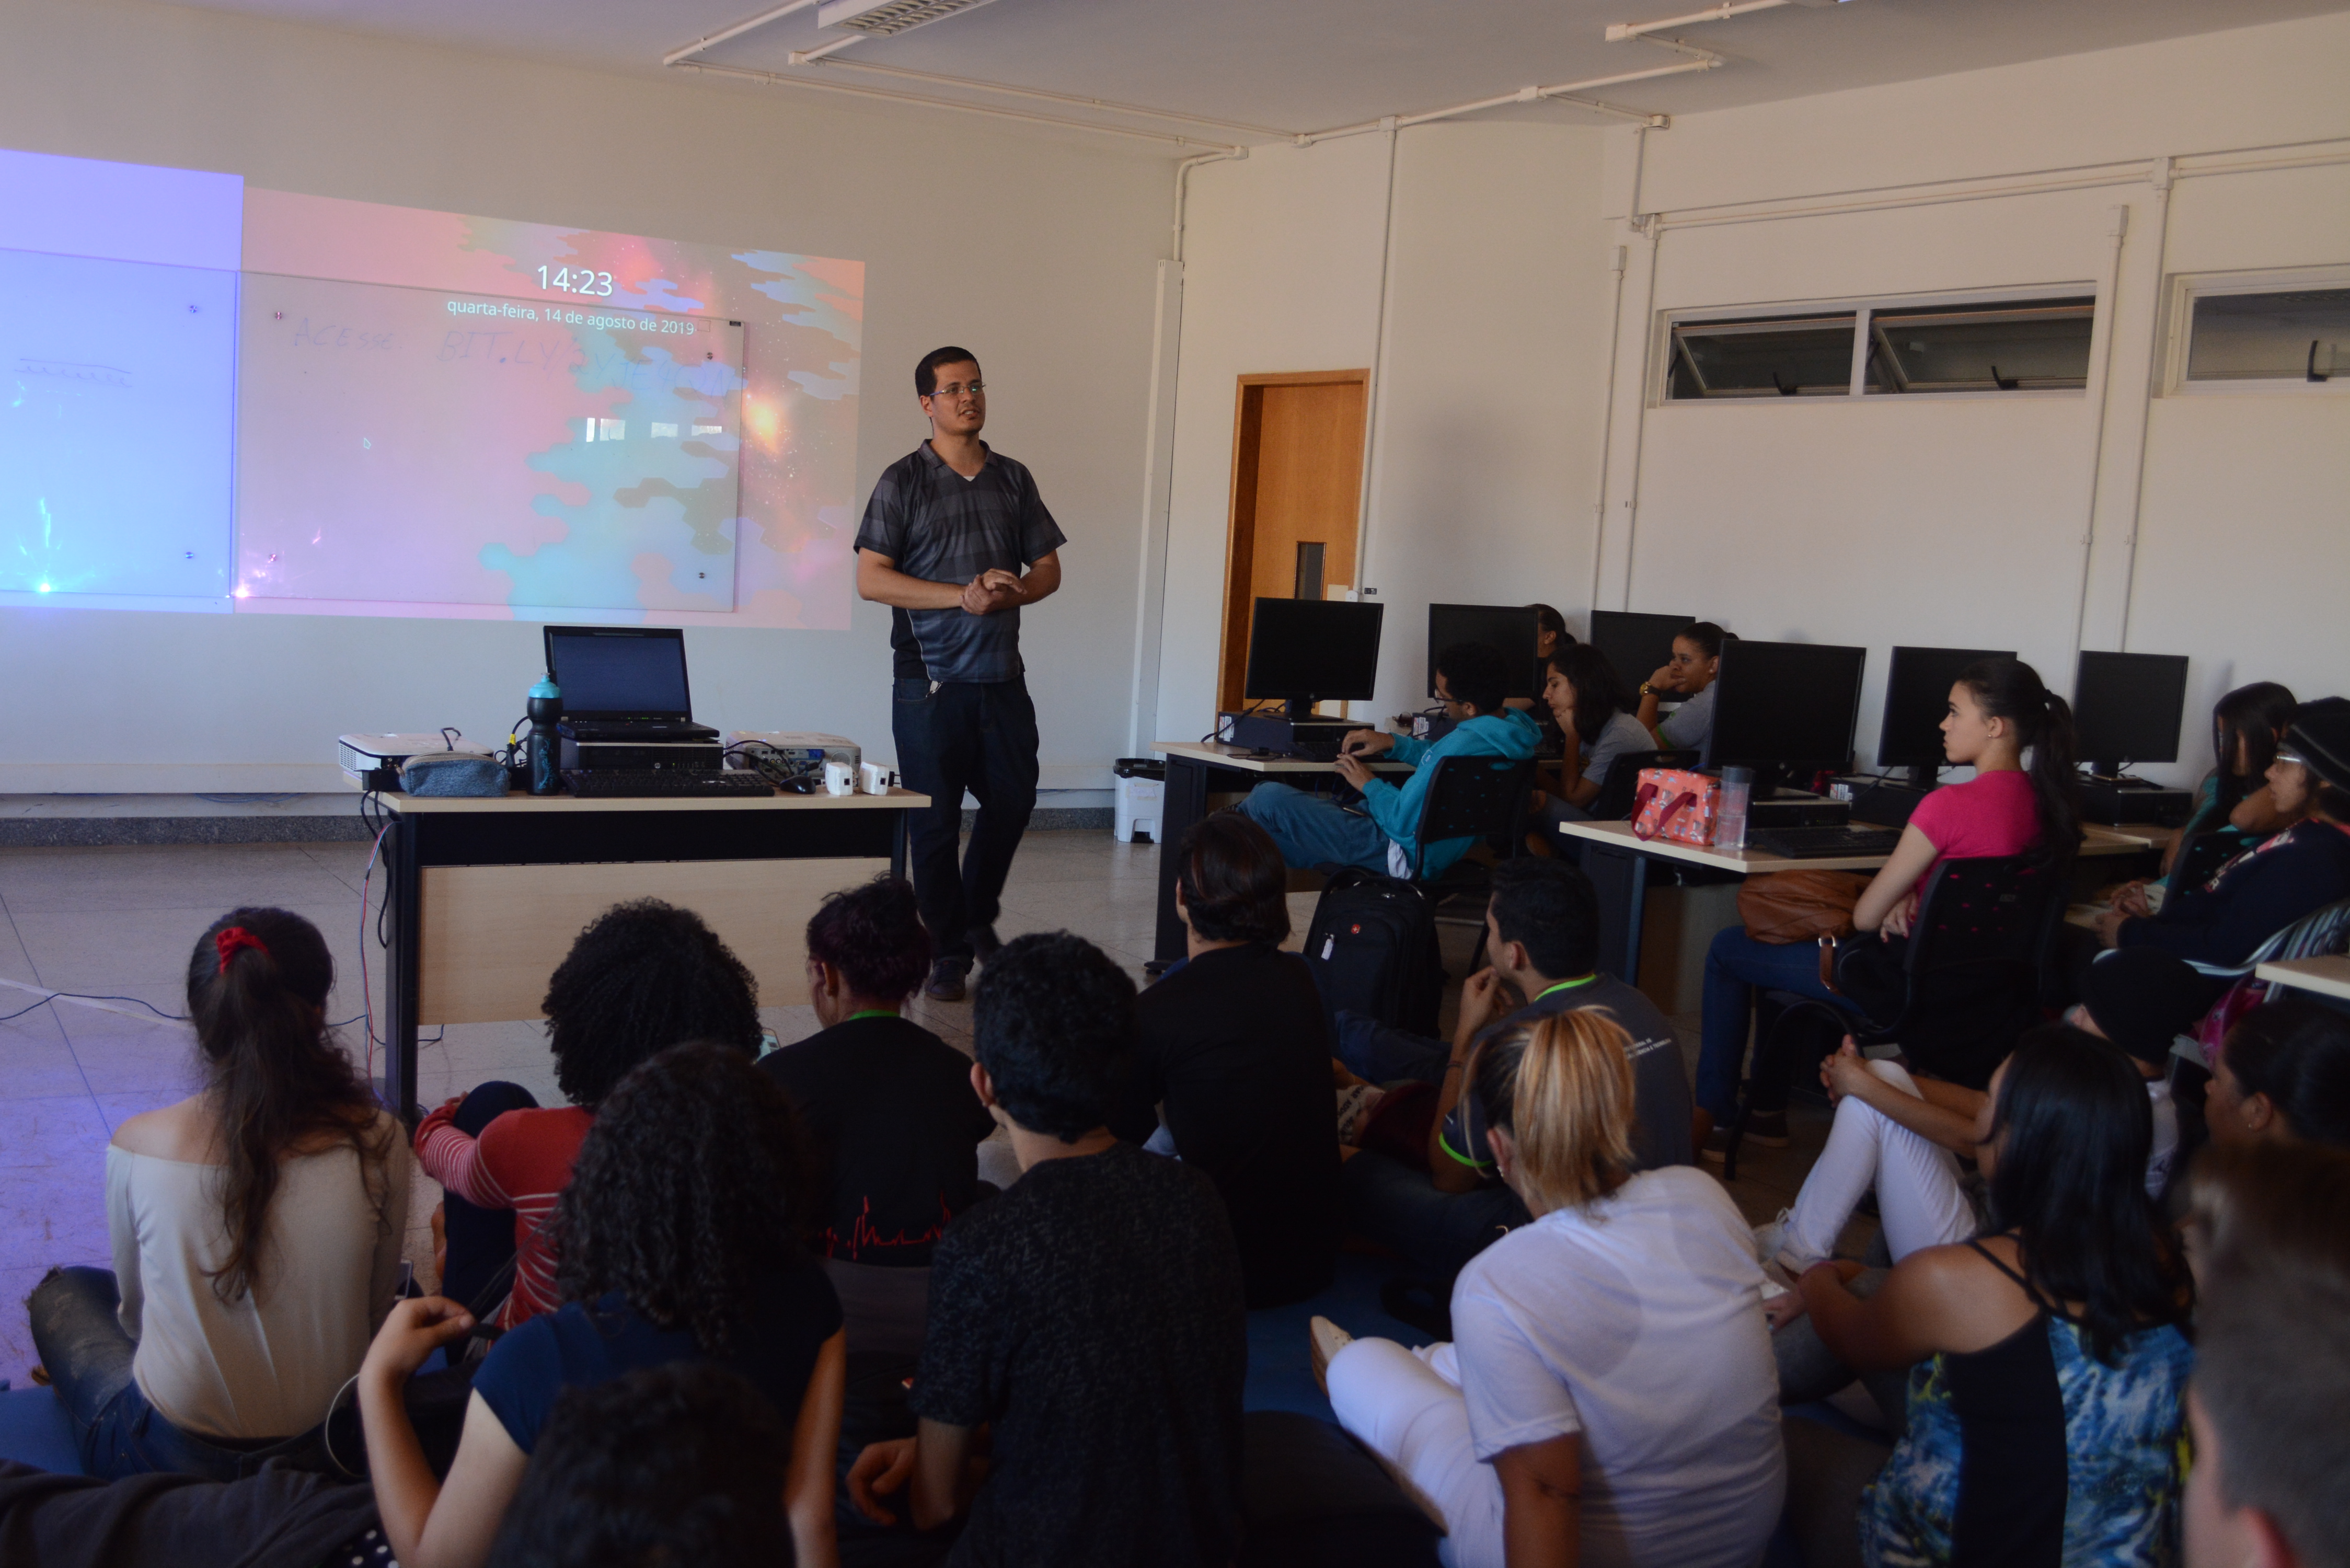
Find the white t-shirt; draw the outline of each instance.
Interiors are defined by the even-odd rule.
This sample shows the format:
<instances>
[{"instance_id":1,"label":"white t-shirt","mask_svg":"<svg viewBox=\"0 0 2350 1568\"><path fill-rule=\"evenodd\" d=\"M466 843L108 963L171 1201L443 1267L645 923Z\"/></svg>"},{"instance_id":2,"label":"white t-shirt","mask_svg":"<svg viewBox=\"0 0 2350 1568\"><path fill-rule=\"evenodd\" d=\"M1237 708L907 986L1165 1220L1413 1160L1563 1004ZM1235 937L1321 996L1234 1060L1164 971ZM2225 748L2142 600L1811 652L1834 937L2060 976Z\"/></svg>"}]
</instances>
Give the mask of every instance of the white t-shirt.
<instances>
[{"instance_id":1,"label":"white t-shirt","mask_svg":"<svg viewBox=\"0 0 2350 1568\"><path fill-rule=\"evenodd\" d=\"M1505 1236L1474 1258L1458 1277L1451 1305L1473 1452L1485 1462L1508 1449L1574 1432L1582 1436L1581 1545L1584 1563L1744 1568L1760 1557L1780 1513L1785 1481L1775 1365L1760 1299L1763 1278L1750 1228L1713 1178L1685 1166L1638 1173L1613 1196L1581 1210L1557 1210Z\"/></svg>"},{"instance_id":2,"label":"white t-shirt","mask_svg":"<svg viewBox=\"0 0 2350 1568\"><path fill-rule=\"evenodd\" d=\"M219 1199L220 1167L161 1159L109 1145L106 1155L107 1206L113 1259L121 1299L118 1321L136 1343L132 1376L150 1402L173 1425L203 1436L238 1439L280 1438L306 1431L323 1419L338 1390L357 1370L392 1303L404 1234L411 1160L404 1137L392 1128L380 1209L367 1190L358 1158L348 1146L284 1160L270 1207L260 1289L224 1303L206 1274L225 1262L230 1243Z\"/></svg>"}]
</instances>

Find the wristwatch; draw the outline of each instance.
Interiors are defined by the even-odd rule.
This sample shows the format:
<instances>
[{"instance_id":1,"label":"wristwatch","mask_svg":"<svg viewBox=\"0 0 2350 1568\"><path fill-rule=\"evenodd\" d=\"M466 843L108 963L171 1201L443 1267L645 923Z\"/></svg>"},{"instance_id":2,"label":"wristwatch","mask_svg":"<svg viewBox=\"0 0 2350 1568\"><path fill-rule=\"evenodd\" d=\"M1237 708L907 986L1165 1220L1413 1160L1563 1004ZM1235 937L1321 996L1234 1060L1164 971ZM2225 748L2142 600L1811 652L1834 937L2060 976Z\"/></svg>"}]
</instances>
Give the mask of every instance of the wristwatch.
<instances>
[{"instance_id":1,"label":"wristwatch","mask_svg":"<svg viewBox=\"0 0 2350 1568\"><path fill-rule=\"evenodd\" d=\"M1638 695L1645 697L1656 694L1656 689L1650 681L1642 681L1639 686Z\"/></svg>"}]
</instances>

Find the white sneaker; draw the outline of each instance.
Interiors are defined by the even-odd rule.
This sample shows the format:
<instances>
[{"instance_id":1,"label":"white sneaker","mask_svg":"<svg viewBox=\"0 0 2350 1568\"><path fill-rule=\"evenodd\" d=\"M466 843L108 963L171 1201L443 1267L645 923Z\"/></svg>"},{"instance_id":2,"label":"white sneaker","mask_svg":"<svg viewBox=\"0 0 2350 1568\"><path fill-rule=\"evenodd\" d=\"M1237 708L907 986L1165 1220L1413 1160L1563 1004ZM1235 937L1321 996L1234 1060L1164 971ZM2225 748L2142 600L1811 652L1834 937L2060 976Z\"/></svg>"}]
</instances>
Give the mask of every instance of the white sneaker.
<instances>
[{"instance_id":1,"label":"white sneaker","mask_svg":"<svg viewBox=\"0 0 2350 1568\"><path fill-rule=\"evenodd\" d=\"M1752 1231L1759 1260L1766 1263L1780 1260L1785 1249L1787 1226L1792 1217L1792 1209L1783 1208L1774 1220L1753 1227Z\"/></svg>"},{"instance_id":2,"label":"white sneaker","mask_svg":"<svg viewBox=\"0 0 2350 1568\"><path fill-rule=\"evenodd\" d=\"M1353 1341L1353 1336L1326 1317L1315 1315L1309 1319L1309 1352L1312 1367L1318 1385L1326 1396L1328 1391L1326 1374L1330 1362Z\"/></svg>"}]
</instances>

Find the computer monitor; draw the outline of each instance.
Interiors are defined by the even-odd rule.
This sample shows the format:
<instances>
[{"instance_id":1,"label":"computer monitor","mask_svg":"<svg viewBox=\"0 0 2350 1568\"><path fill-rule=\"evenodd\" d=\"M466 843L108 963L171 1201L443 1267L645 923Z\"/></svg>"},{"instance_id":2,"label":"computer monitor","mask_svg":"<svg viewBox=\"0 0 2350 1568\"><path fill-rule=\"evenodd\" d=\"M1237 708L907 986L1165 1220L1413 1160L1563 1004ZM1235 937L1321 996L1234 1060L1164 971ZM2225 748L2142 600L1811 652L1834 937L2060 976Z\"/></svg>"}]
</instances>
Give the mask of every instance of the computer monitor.
<instances>
[{"instance_id":1,"label":"computer monitor","mask_svg":"<svg viewBox=\"0 0 2350 1568\"><path fill-rule=\"evenodd\" d=\"M1962 671L1981 659L2015 657L2014 651L1897 646L1892 650L1877 756L1878 766L1908 768L1912 784L1929 789L1946 760L1939 726L1946 714L1950 692Z\"/></svg>"},{"instance_id":2,"label":"computer monitor","mask_svg":"<svg viewBox=\"0 0 2350 1568\"><path fill-rule=\"evenodd\" d=\"M606 722L644 721L689 722L691 715L681 628L673 628L547 626L544 637L547 670L561 691L566 718Z\"/></svg>"},{"instance_id":3,"label":"computer monitor","mask_svg":"<svg viewBox=\"0 0 2350 1568\"><path fill-rule=\"evenodd\" d=\"M1535 607L1432 604L1429 607L1428 694L1434 699L1438 659L1445 649L1462 643L1485 643L1503 654L1512 676L1504 697L1531 699L1539 696L1543 677L1536 650L1539 639L1539 612Z\"/></svg>"},{"instance_id":4,"label":"computer monitor","mask_svg":"<svg viewBox=\"0 0 2350 1568\"><path fill-rule=\"evenodd\" d=\"M1593 610L1589 641L1602 651L1628 688L1636 689L1670 659L1674 635L1694 622L1689 616Z\"/></svg>"},{"instance_id":5,"label":"computer monitor","mask_svg":"<svg viewBox=\"0 0 2350 1568\"><path fill-rule=\"evenodd\" d=\"M2099 777L2117 777L2126 763L2168 763L2178 759L2189 663L2187 656L2083 650L2079 656L2074 701L2078 752Z\"/></svg>"},{"instance_id":6,"label":"computer monitor","mask_svg":"<svg viewBox=\"0 0 2350 1568\"><path fill-rule=\"evenodd\" d=\"M1777 787L1781 781L1823 768L1842 768L1849 763L1866 651L1865 648L1733 639L1725 643L1721 661L1711 732L1704 758L1708 769L1738 764L1755 768L1757 794Z\"/></svg>"},{"instance_id":7,"label":"computer monitor","mask_svg":"<svg viewBox=\"0 0 2350 1568\"><path fill-rule=\"evenodd\" d=\"M1293 720L1309 716L1318 700L1367 700L1374 695L1383 607L1379 603L1261 597L1254 599L1243 695L1250 701L1283 699Z\"/></svg>"}]
</instances>

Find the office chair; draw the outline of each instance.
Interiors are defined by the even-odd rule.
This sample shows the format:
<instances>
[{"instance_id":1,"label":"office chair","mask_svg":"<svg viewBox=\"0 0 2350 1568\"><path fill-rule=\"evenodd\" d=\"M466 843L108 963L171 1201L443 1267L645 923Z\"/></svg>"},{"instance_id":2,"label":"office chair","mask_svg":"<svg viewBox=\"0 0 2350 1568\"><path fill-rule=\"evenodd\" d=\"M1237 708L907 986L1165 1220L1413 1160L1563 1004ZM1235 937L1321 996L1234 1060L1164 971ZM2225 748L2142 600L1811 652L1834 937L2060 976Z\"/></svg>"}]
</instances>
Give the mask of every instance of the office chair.
<instances>
[{"instance_id":1,"label":"office chair","mask_svg":"<svg viewBox=\"0 0 2350 1568\"><path fill-rule=\"evenodd\" d=\"M1501 837L1506 858L1523 853L1527 817L1526 802L1534 771L1534 759L1514 762L1492 756L1459 755L1439 758L1434 764L1416 830L1413 881L1428 893L1440 922L1480 926L1477 958L1482 959L1483 899L1490 895L1490 877L1478 864L1463 857L1432 881L1425 877L1422 859L1427 844L1460 837ZM1444 913L1448 903L1473 896L1477 898L1474 919Z\"/></svg>"},{"instance_id":2,"label":"office chair","mask_svg":"<svg viewBox=\"0 0 2350 1568\"><path fill-rule=\"evenodd\" d=\"M1783 991L1764 994L1783 1009L1756 1048L1754 1064L1728 1134L1723 1179L1735 1180L1741 1145L1752 1115L1756 1085L1785 1083L1793 1073L1798 1023L1828 1024L1863 1046L1899 1044L1911 1061L1938 1076L1980 1087L2024 1028L2036 1020L2043 970L2064 906L2061 867L2032 857L1945 859L1929 878L1901 959L1901 993L1892 1019L1878 1023L1811 997ZM1848 990L1845 979L1854 948L1838 952L1838 988Z\"/></svg>"}]
</instances>

